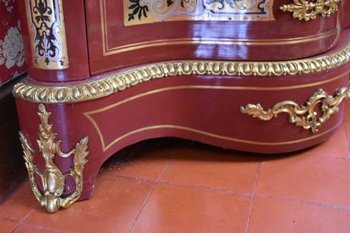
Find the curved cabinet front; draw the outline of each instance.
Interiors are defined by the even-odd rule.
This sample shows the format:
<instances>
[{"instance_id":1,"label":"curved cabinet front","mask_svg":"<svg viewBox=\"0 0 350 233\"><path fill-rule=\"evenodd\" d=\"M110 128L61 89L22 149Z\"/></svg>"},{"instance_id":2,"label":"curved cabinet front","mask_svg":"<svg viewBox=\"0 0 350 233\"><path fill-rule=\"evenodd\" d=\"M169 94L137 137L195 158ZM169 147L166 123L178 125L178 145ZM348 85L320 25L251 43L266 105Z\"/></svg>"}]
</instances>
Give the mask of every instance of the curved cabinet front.
<instances>
[{"instance_id":1,"label":"curved cabinet front","mask_svg":"<svg viewBox=\"0 0 350 233\"><path fill-rule=\"evenodd\" d=\"M333 48L339 36L341 26L340 11L343 5L336 0L327 0L318 2L334 2L334 11L327 13L328 6L310 8L311 16L304 16L295 9L292 0L223 1L212 1L200 0L184 1L148 0L144 1L116 0L86 0L86 4L88 27L88 35L91 72L95 74L116 68L161 61L183 59L249 60L285 60L312 56ZM295 18L294 14L302 19ZM283 6L287 7L283 12Z\"/></svg>"},{"instance_id":2,"label":"curved cabinet front","mask_svg":"<svg viewBox=\"0 0 350 233\"><path fill-rule=\"evenodd\" d=\"M297 0L224 0L84 0L68 2L61 0L26 1L31 7L23 8L27 13L24 35L29 65L29 77L17 85L13 92L16 97L21 129L20 135L26 164L35 197L50 213L62 208L66 208L76 201L88 198L92 195L95 179L103 162L120 149L142 140L158 137L178 137L202 142L225 148L262 153L278 153L295 151L321 143L334 133L344 120L344 103L350 96L349 76L350 70L350 29L346 29L348 18L344 1L334 0L301 1ZM51 60L55 53L46 54L55 48L46 45L59 45L58 41L67 43L61 45L58 60ZM39 3L41 11L31 10L34 5ZM38 26L38 22L44 24L45 33ZM76 33L86 28L88 35ZM56 28L64 24L65 30Z\"/></svg>"}]
</instances>

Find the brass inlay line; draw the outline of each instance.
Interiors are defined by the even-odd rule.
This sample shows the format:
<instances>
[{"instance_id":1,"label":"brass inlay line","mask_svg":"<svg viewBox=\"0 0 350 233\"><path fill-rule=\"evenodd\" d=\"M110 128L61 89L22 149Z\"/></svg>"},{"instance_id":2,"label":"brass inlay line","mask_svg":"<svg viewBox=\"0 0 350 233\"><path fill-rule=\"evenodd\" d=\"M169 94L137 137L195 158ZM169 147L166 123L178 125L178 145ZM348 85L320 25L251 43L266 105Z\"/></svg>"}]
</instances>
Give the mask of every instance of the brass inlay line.
<instances>
[{"instance_id":1,"label":"brass inlay line","mask_svg":"<svg viewBox=\"0 0 350 233\"><path fill-rule=\"evenodd\" d=\"M162 39L149 41L130 44L125 45L105 50L104 51L104 56L107 56L139 49L162 46L181 45L187 45L191 44L196 45L200 44L203 45L251 45L262 46L275 45L292 45L305 43L309 42L316 41L334 36L338 34L338 30L335 29L330 31L310 36L302 37L291 38L277 39L237 39L219 38L215 39L207 38L188 38L166 39ZM107 46L103 46L108 48L108 41Z\"/></svg>"},{"instance_id":2,"label":"brass inlay line","mask_svg":"<svg viewBox=\"0 0 350 233\"><path fill-rule=\"evenodd\" d=\"M108 49L109 50L108 38L109 38L108 34L107 25L106 26L107 22L105 8L105 2L104 0L100 0L100 6L101 24L102 38L103 54L105 57L105 53Z\"/></svg>"},{"instance_id":3,"label":"brass inlay line","mask_svg":"<svg viewBox=\"0 0 350 233\"><path fill-rule=\"evenodd\" d=\"M270 142L258 141L248 140L231 137L221 135L188 127L181 126L177 125L154 125L141 128L127 133L117 138L110 143L106 146L103 138L104 137L100 138L103 151L105 152L118 142L124 139L133 135L147 131L162 129L173 129L185 131L194 133L206 136L223 140L228 141L247 144L253 145L266 146L279 146L295 144L312 140L323 136L329 133L338 127L342 123L338 123L338 124L327 130L319 134L304 138L295 140L275 142Z\"/></svg>"},{"instance_id":4,"label":"brass inlay line","mask_svg":"<svg viewBox=\"0 0 350 233\"><path fill-rule=\"evenodd\" d=\"M222 86L200 85L189 85L177 86L161 88L146 92L130 97L118 102L94 111L87 112L88 115L105 111L137 99L147 96L160 93L172 91L183 90L199 89L214 90L229 90L234 91L232 90L255 91L273 91L292 90L305 88L318 86L326 84L337 80L343 78L350 74L347 72L326 80L307 84L295 85L291 86L271 87L257 87L227 86Z\"/></svg>"},{"instance_id":5,"label":"brass inlay line","mask_svg":"<svg viewBox=\"0 0 350 233\"><path fill-rule=\"evenodd\" d=\"M331 37L340 33L338 28L325 32L308 36L276 39L243 39L221 38L186 38L166 39L162 39L142 42L123 45L112 48L109 47L107 21L105 1L104 0L100 0L101 27L102 35L103 51L103 55L106 56L130 51L139 49L169 45L177 45L196 44L219 45L258 45L256 46L265 45L288 45L305 43L319 40Z\"/></svg>"},{"instance_id":6,"label":"brass inlay line","mask_svg":"<svg viewBox=\"0 0 350 233\"><path fill-rule=\"evenodd\" d=\"M147 96L165 92L178 90L201 89L209 89L232 90L243 90L238 87L233 87L229 86L225 87L221 86L204 86L197 85L193 86L182 86L163 88L158 89L147 92L130 97L126 99L110 105L91 111L83 113L84 116L88 118L93 125L99 136L103 151L109 149L113 144L106 145L103 135L99 127L97 122L94 120L93 115L99 113L101 113L120 106L127 103ZM273 89L269 90L266 88L259 89L259 91L270 91L285 90L289 90L301 88L305 88L325 84L336 80L342 78L346 74L343 74L331 79L310 84L285 87L276 87ZM247 141L239 139L232 139L232 141L242 142L248 143L251 141ZM131 134L135 134L131 132L121 137L124 138ZM258 142L252 142L249 144L260 143ZM116 142L120 141L122 139L116 139ZM224 136L216 135L219 137L226 137ZM313 139L315 137L311 137L309 140ZM294 142L292 143L298 143L298 141ZM206 132L210 135L211 133ZM263 141L259 144L264 143ZM254 88L250 90L255 90Z\"/></svg>"}]
</instances>

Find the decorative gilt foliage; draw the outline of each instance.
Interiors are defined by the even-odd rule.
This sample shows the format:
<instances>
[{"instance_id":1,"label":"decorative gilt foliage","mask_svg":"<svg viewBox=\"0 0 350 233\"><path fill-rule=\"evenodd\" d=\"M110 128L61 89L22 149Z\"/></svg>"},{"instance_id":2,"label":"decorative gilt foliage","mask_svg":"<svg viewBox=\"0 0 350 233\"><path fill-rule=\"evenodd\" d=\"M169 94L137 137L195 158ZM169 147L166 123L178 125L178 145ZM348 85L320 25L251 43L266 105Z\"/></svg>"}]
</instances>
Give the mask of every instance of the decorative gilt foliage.
<instances>
[{"instance_id":1,"label":"decorative gilt foliage","mask_svg":"<svg viewBox=\"0 0 350 233\"><path fill-rule=\"evenodd\" d=\"M263 108L260 104L249 104L245 107L241 107L241 112L249 115L253 117L261 120L268 121L277 116L281 113L287 113L289 116L289 121L307 130L310 130L314 133L318 132L318 128L326 122L332 115L338 111L341 103L345 100L350 98L350 83L349 86L341 88L338 92L335 97L328 95L323 89L318 89L308 100L305 105L300 105L292 101L283 101L274 105L271 109L265 110ZM318 106L320 106L321 115L316 110Z\"/></svg>"},{"instance_id":2,"label":"decorative gilt foliage","mask_svg":"<svg viewBox=\"0 0 350 233\"><path fill-rule=\"evenodd\" d=\"M328 17L332 14L338 11L338 4L339 4L341 0L309 0L311 1L305 0L293 0L293 4L287 4L280 7L281 10L285 12L289 12L293 13L293 17L298 19L307 21L316 19L317 16L320 15L323 17Z\"/></svg>"},{"instance_id":3,"label":"decorative gilt foliage","mask_svg":"<svg viewBox=\"0 0 350 233\"><path fill-rule=\"evenodd\" d=\"M29 177L34 195L39 202L44 207L50 212L57 212L61 207L66 208L79 199L83 189L83 173L84 167L87 162L86 158L89 152L87 148L88 138L86 137L79 141L73 150L67 153L62 152L60 148L61 141L56 139L57 134L53 132L52 126L49 122L49 118L51 113L47 111L44 105L40 104L38 114L42 123L39 126L38 140L37 140L39 151L37 152L33 149L23 132L20 132L20 138L24 154L25 163L28 171ZM63 158L67 158L73 155L74 157L74 162L73 167L68 173L64 174L54 162L54 158L58 156ZM63 197L63 194L65 186L65 181L68 176L71 176L75 182L75 191L69 196ZM34 156L36 153L40 153L44 159L45 163L44 169L40 170L36 165L34 161ZM41 192L35 176L39 176L42 183L43 190Z\"/></svg>"}]
</instances>

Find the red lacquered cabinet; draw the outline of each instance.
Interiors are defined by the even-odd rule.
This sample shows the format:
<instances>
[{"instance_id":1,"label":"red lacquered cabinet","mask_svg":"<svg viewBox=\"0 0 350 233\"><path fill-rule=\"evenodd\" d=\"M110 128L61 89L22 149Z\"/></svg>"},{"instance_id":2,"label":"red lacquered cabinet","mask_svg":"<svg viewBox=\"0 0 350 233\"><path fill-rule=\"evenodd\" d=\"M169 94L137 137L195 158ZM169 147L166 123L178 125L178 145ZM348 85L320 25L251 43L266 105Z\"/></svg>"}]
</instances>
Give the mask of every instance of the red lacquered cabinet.
<instances>
[{"instance_id":1,"label":"red lacquered cabinet","mask_svg":"<svg viewBox=\"0 0 350 233\"><path fill-rule=\"evenodd\" d=\"M295 151L321 143L332 135L342 123L344 116L344 103L350 96L349 78L350 68L350 6L348 1L332 0L305 1L291 0L246 0L242 1L204 0L131 0L27 0L19 3L29 72L26 80L16 86L13 92L17 99L21 129L20 136L30 180L36 198L50 213L67 207L76 201L89 198L93 190L95 178L103 162L117 151L127 146L145 139L160 137L178 137L206 143L225 148L261 153L281 153Z\"/></svg>"}]
</instances>

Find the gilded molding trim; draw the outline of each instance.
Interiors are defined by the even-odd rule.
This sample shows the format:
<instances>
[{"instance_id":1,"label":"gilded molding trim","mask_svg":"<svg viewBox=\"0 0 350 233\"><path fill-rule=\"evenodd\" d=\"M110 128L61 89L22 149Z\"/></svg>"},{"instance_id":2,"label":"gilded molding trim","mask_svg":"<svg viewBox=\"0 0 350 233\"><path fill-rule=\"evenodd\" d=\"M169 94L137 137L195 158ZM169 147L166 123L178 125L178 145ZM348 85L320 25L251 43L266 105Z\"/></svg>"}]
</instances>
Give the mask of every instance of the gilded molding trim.
<instances>
[{"instance_id":1,"label":"gilded molding trim","mask_svg":"<svg viewBox=\"0 0 350 233\"><path fill-rule=\"evenodd\" d=\"M280 11L281 10L285 12L291 12L294 18L307 21L316 19L319 14L323 17L328 17L338 11L338 6L341 0L310 0L312 1L304 0L293 0L293 3L290 4L286 4L280 7Z\"/></svg>"},{"instance_id":2,"label":"gilded molding trim","mask_svg":"<svg viewBox=\"0 0 350 233\"><path fill-rule=\"evenodd\" d=\"M285 61L267 62L263 61L259 62L231 61L208 61L204 60L190 61L173 61L153 64L107 75L100 79L88 83L66 86L42 86L25 82L21 82L16 85L14 89L13 94L18 98L37 103L66 103L81 102L101 98L151 80L177 76L189 76L193 75L210 76L240 76L263 77L273 77L280 78L286 76L293 76L310 74L337 68L350 62L350 42L346 47L333 54L325 56L320 56L304 59Z\"/></svg>"},{"instance_id":3,"label":"gilded molding trim","mask_svg":"<svg viewBox=\"0 0 350 233\"><path fill-rule=\"evenodd\" d=\"M324 90L318 89L309 99L305 105L300 105L293 101L283 101L274 105L271 109L266 110L259 104L249 104L245 107L241 107L241 112L264 121L268 121L272 119L277 117L281 113L287 113L289 116L289 121L294 124L303 128L306 130L311 130L313 134L318 132L318 128L324 124L332 115L338 111L341 103L345 100L350 98L350 82L348 87L340 88L336 95L334 97L328 94ZM315 111L320 106L320 112Z\"/></svg>"},{"instance_id":4,"label":"gilded molding trim","mask_svg":"<svg viewBox=\"0 0 350 233\"><path fill-rule=\"evenodd\" d=\"M49 70L68 69L69 65L66 38L64 19L62 4L62 0L26 0L27 17L29 33L31 44L33 66L38 69Z\"/></svg>"},{"instance_id":5,"label":"gilded molding trim","mask_svg":"<svg viewBox=\"0 0 350 233\"><path fill-rule=\"evenodd\" d=\"M53 131L52 126L49 122L50 112L48 112L43 104L40 104L38 114L41 120L39 127L38 140L39 151L37 152L33 149L24 133L20 131L20 138L24 154L25 164L27 168L30 182L34 195L41 205L46 208L48 212L55 212L61 208L67 208L72 204L78 200L81 195L83 188L83 173L84 167L87 162L87 156L89 152L87 149L88 141L88 137L85 137L78 142L73 150L67 153L62 152L60 148L61 141L56 139L57 134ZM74 166L69 172L64 173L55 165L54 160L56 155L62 158L74 157ZM63 194L65 186L65 179L70 176L75 182L75 191L69 196L63 197ZM45 166L42 172L34 162L34 155L40 152L45 162ZM38 186L36 176L39 176L42 183ZM44 188L41 192L39 187Z\"/></svg>"}]
</instances>

